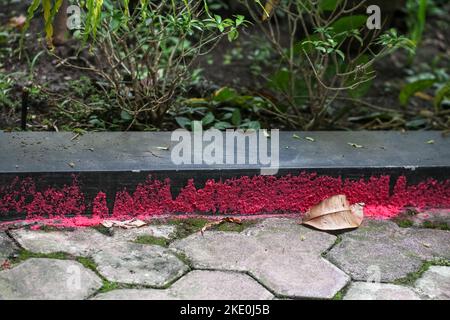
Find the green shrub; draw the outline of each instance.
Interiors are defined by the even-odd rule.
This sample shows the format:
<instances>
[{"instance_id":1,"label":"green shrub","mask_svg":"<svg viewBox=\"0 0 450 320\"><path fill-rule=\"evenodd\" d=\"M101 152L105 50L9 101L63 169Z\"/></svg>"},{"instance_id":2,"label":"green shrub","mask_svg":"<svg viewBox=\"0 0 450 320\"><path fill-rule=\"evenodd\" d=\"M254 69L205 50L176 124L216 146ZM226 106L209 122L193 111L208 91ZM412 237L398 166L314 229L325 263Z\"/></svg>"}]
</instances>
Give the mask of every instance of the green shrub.
<instances>
[{"instance_id":1,"label":"green shrub","mask_svg":"<svg viewBox=\"0 0 450 320\"><path fill-rule=\"evenodd\" d=\"M414 43L406 37L397 34L396 30L390 30L380 35L380 31L376 30L371 31L366 28L367 15L358 12L365 12L364 2L351 4L347 1L333 0L308 1L300 0L284 0L267 2L265 11L249 0L243 0L252 16L278 56L280 68L270 77L269 86L278 96L278 100L284 102L274 111L282 116L291 115L286 121L290 126L308 130L320 127L327 115L331 114L330 107L335 99L354 100L366 94L375 75L373 68L374 62L400 48L405 48L410 51L414 51ZM268 14L271 18L267 19Z\"/></svg>"},{"instance_id":2,"label":"green shrub","mask_svg":"<svg viewBox=\"0 0 450 320\"><path fill-rule=\"evenodd\" d=\"M96 32L96 37L91 40L92 51L97 59L95 66L90 67L101 79L103 89L114 96L117 113L123 120L129 123L129 128L139 122L158 124L173 104L175 96L183 93L184 87L188 79L192 78L190 66L196 57L206 53L222 38L226 36L233 41L238 35L238 28L246 22L243 16L237 16L233 19L224 19L217 15L211 15L205 3L198 1L162 1L157 4L151 3L139 7L130 15L124 13L122 8L106 2L101 23Z\"/></svg>"}]
</instances>

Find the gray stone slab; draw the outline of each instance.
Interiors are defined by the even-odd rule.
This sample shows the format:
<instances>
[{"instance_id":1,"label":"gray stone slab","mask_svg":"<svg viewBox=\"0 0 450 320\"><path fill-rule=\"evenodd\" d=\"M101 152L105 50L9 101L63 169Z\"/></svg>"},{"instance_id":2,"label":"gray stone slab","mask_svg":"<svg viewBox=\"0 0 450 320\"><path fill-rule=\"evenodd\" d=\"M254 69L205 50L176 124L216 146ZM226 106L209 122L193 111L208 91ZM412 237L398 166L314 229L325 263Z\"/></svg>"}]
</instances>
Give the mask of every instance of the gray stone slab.
<instances>
[{"instance_id":1,"label":"gray stone slab","mask_svg":"<svg viewBox=\"0 0 450 320\"><path fill-rule=\"evenodd\" d=\"M132 284L138 284L159 287L164 287L181 276L188 271L189 267L167 249L156 245L145 245L128 242L116 243L95 253L92 257L98 266L97 270L106 278L111 281Z\"/></svg>"},{"instance_id":2,"label":"gray stone slab","mask_svg":"<svg viewBox=\"0 0 450 320\"><path fill-rule=\"evenodd\" d=\"M112 239L91 228L80 228L73 231L48 231L50 232L35 230L19 229L11 231L11 234L21 246L27 250L38 253L43 253L45 254L57 252L65 252L77 256L88 256L106 246L110 245Z\"/></svg>"},{"instance_id":3,"label":"gray stone slab","mask_svg":"<svg viewBox=\"0 0 450 320\"><path fill-rule=\"evenodd\" d=\"M173 238L174 234L176 230L176 227L172 225L150 225L139 228L128 229L118 228L113 228L113 239L121 241L134 241L141 236L153 236L153 237L169 239Z\"/></svg>"},{"instance_id":4,"label":"gray stone slab","mask_svg":"<svg viewBox=\"0 0 450 320\"><path fill-rule=\"evenodd\" d=\"M326 233L313 230L300 226L294 219L279 219L275 218L265 220L259 224L241 233L210 231L205 232L203 236L199 234L194 234L184 239L174 242L170 247L175 250L183 252L190 260L195 268L224 270L247 271L278 295L299 298L331 298L348 283L350 277L321 257L321 253L329 248L334 242L336 237Z\"/></svg>"},{"instance_id":5,"label":"gray stone slab","mask_svg":"<svg viewBox=\"0 0 450 320\"><path fill-rule=\"evenodd\" d=\"M450 259L450 231L410 228L400 228L395 223L388 221L379 221L367 220L359 229L348 232L342 235L342 241L327 254L328 259L351 276L353 280L361 281L372 280L384 282L391 282L397 279L405 277L409 273L418 271L425 260L439 258Z\"/></svg>"},{"instance_id":6,"label":"gray stone slab","mask_svg":"<svg viewBox=\"0 0 450 320\"><path fill-rule=\"evenodd\" d=\"M11 269L0 272L0 299L31 300L54 300L58 299L67 300L78 300L87 298L101 288L102 282L100 278L93 272L85 268L78 262L66 260L42 259L37 259L33 258L26 261Z\"/></svg>"},{"instance_id":7,"label":"gray stone slab","mask_svg":"<svg viewBox=\"0 0 450 320\"><path fill-rule=\"evenodd\" d=\"M180 170L170 159L171 153L157 147L172 147L177 143L170 140L171 132L108 132L86 133L73 140L74 134L69 132L62 133L40 132L23 132L19 133L0 133L0 150L6 150L0 153L0 173L21 172L104 171L128 171L143 170L147 171ZM305 139L293 139L293 132L280 132L280 168L308 168L393 167L413 169L423 167L448 167L450 156L450 139L443 138L440 132L424 131L415 131L404 133L390 131L380 132L359 131L355 132L327 132L295 132L300 137L310 136L316 140L313 144ZM228 169L242 166L215 165L207 169ZM365 148L354 148L348 143L357 143ZM244 152L245 146L239 145L236 152ZM259 165L247 165L246 169L253 168L260 169ZM193 164L182 169L195 168ZM68 162L76 165L72 168L68 166ZM434 144L426 144L430 140L434 140Z\"/></svg>"},{"instance_id":8,"label":"gray stone slab","mask_svg":"<svg viewBox=\"0 0 450 320\"><path fill-rule=\"evenodd\" d=\"M6 260L18 250L18 249L14 242L10 239L6 233L2 232L0 232L0 264L1 266L4 262Z\"/></svg>"},{"instance_id":9,"label":"gray stone slab","mask_svg":"<svg viewBox=\"0 0 450 320\"><path fill-rule=\"evenodd\" d=\"M424 296L429 299L438 300L450 300L450 267L442 266L431 266L422 276L421 278L416 281L415 286L418 293Z\"/></svg>"},{"instance_id":10,"label":"gray stone slab","mask_svg":"<svg viewBox=\"0 0 450 320\"><path fill-rule=\"evenodd\" d=\"M407 287L398 285L390 284L379 283L357 282L353 282L350 286L345 296L344 295L344 300L420 300L420 297L416 294L412 288Z\"/></svg>"},{"instance_id":11,"label":"gray stone slab","mask_svg":"<svg viewBox=\"0 0 450 320\"><path fill-rule=\"evenodd\" d=\"M163 290L154 289L140 290L135 289L123 290L117 290L102 294L97 295L94 299L107 300L172 300L176 299L189 300L268 300L273 298L273 295L249 276L241 273L216 271L203 271L197 270L189 273L173 284L170 288Z\"/></svg>"},{"instance_id":12,"label":"gray stone slab","mask_svg":"<svg viewBox=\"0 0 450 320\"><path fill-rule=\"evenodd\" d=\"M21 246L26 249L33 252L46 254L57 252L64 252L78 256L89 256L98 251L110 247L116 242L134 241L140 236L145 235L170 239L175 230L175 226L165 225L150 225L140 228L128 229L114 228L112 237L103 234L92 228L81 228L73 230L49 231L31 230L23 228L10 231L12 235Z\"/></svg>"}]
</instances>

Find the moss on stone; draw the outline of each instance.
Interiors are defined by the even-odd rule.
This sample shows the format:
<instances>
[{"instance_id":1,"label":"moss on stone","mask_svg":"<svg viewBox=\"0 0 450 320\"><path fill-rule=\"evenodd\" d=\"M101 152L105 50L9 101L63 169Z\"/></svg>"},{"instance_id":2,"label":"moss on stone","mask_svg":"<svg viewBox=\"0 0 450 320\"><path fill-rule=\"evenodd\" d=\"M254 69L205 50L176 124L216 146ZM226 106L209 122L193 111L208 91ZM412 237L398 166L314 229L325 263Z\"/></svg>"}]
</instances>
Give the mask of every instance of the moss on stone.
<instances>
[{"instance_id":1,"label":"moss on stone","mask_svg":"<svg viewBox=\"0 0 450 320\"><path fill-rule=\"evenodd\" d=\"M149 235L140 235L135 241L135 242L140 244L155 245L166 247L169 245L169 240L165 238L160 237L156 237Z\"/></svg>"}]
</instances>

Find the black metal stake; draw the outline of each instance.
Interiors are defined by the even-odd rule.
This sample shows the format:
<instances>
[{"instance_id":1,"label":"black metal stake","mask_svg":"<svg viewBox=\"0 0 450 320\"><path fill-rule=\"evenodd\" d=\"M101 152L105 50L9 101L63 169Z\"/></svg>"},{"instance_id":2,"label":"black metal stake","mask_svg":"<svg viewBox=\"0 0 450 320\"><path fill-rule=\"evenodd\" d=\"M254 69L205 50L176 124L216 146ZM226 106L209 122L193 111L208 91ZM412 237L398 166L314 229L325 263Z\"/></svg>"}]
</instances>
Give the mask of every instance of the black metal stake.
<instances>
[{"instance_id":1,"label":"black metal stake","mask_svg":"<svg viewBox=\"0 0 450 320\"><path fill-rule=\"evenodd\" d=\"M28 108L28 103L29 93L28 89L24 87L22 90L22 96L21 115L21 128L24 132L26 129L27 120Z\"/></svg>"}]
</instances>

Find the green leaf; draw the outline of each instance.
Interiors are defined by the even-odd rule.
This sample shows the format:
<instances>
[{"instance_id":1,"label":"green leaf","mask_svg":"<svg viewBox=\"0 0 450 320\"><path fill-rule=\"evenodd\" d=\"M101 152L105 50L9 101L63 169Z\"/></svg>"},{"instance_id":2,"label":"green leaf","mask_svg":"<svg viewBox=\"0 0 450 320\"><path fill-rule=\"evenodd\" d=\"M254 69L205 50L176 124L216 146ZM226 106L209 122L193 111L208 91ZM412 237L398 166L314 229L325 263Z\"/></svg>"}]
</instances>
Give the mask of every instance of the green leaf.
<instances>
[{"instance_id":1,"label":"green leaf","mask_svg":"<svg viewBox=\"0 0 450 320\"><path fill-rule=\"evenodd\" d=\"M214 94L213 101L218 102L225 102L230 101L238 97L238 96L237 92L233 89L227 88L229 87L225 87L220 89Z\"/></svg>"},{"instance_id":2,"label":"green leaf","mask_svg":"<svg viewBox=\"0 0 450 320\"><path fill-rule=\"evenodd\" d=\"M175 120L179 126L185 129L189 126L190 126L191 122L191 120L185 117L175 117Z\"/></svg>"},{"instance_id":3,"label":"green leaf","mask_svg":"<svg viewBox=\"0 0 450 320\"><path fill-rule=\"evenodd\" d=\"M120 115L122 120L127 121L129 121L133 119L133 118L127 111L123 110L122 110Z\"/></svg>"},{"instance_id":4,"label":"green leaf","mask_svg":"<svg viewBox=\"0 0 450 320\"><path fill-rule=\"evenodd\" d=\"M435 82L436 84L436 79L425 79L423 80L419 80L408 84L404 86L400 93L399 98L400 104L404 106L405 105L407 104L411 96L415 94L417 92L430 88Z\"/></svg>"},{"instance_id":5,"label":"green leaf","mask_svg":"<svg viewBox=\"0 0 450 320\"><path fill-rule=\"evenodd\" d=\"M412 120L406 123L405 126L409 129L416 129L425 126L428 122L428 120L424 119L414 119L416 120Z\"/></svg>"},{"instance_id":6,"label":"green leaf","mask_svg":"<svg viewBox=\"0 0 450 320\"><path fill-rule=\"evenodd\" d=\"M448 82L442 86L436 93L436 95L434 99L434 104L436 111L439 111L440 108L442 103L446 97L450 97L450 82Z\"/></svg>"},{"instance_id":7,"label":"green leaf","mask_svg":"<svg viewBox=\"0 0 450 320\"><path fill-rule=\"evenodd\" d=\"M224 121L219 121L214 124L214 128L221 130L225 130L226 129L234 127L229 123Z\"/></svg>"},{"instance_id":8,"label":"green leaf","mask_svg":"<svg viewBox=\"0 0 450 320\"><path fill-rule=\"evenodd\" d=\"M260 125L259 121L250 121L245 123L244 123L239 127L243 128L247 128L250 129L257 130L261 129L261 125Z\"/></svg>"},{"instance_id":9,"label":"green leaf","mask_svg":"<svg viewBox=\"0 0 450 320\"><path fill-rule=\"evenodd\" d=\"M323 11L334 11L338 5L343 1L341 0L321 0L319 6L319 8Z\"/></svg>"},{"instance_id":10,"label":"green leaf","mask_svg":"<svg viewBox=\"0 0 450 320\"><path fill-rule=\"evenodd\" d=\"M239 35L239 34L236 28L232 28L229 32L228 34L228 38L229 42L231 42L237 39Z\"/></svg>"},{"instance_id":11,"label":"green leaf","mask_svg":"<svg viewBox=\"0 0 450 320\"><path fill-rule=\"evenodd\" d=\"M201 121L204 127L205 126L211 124L213 121L214 123L215 118L214 114L212 112L208 112L203 118Z\"/></svg>"},{"instance_id":12,"label":"green leaf","mask_svg":"<svg viewBox=\"0 0 450 320\"><path fill-rule=\"evenodd\" d=\"M277 72L272 76L270 77L269 82L269 87L280 92L284 92L288 91L289 86L291 77L291 75L289 71L284 69Z\"/></svg>"},{"instance_id":13,"label":"green leaf","mask_svg":"<svg viewBox=\"0 0 450 320\"><path fill-rule=\"evenodd\" d=\"M367 20L367 16L363 15L353 15L349 16L346 16L341 18L336 21L330 26L336 34L349 31L356 29L360 29L363 25L365 25Z\"/></svg>"},{"instance_id":14,"label":"green leaf","mask_svg":"<svg viewBox=\"0 0 450 320\"><path fill-rule=\"evenodd\" d=\"M239 109L235 109L232 114L231 120L234 126L239 126L241 123L241 114Z\"/></svg>"}]
</instances>

